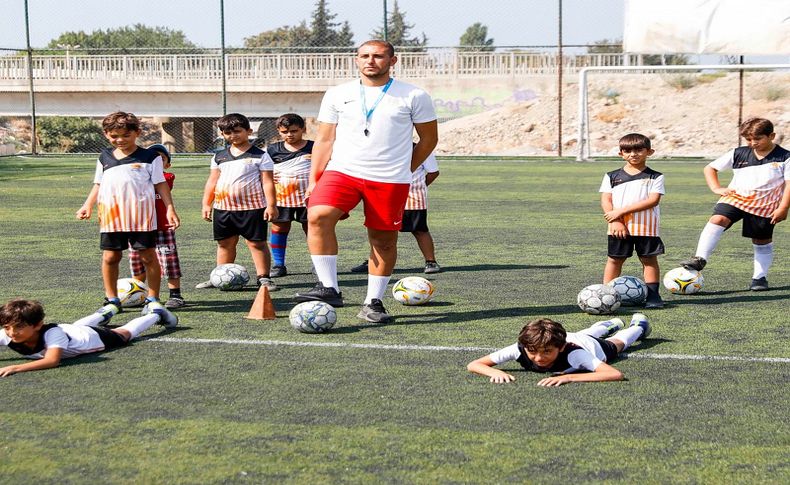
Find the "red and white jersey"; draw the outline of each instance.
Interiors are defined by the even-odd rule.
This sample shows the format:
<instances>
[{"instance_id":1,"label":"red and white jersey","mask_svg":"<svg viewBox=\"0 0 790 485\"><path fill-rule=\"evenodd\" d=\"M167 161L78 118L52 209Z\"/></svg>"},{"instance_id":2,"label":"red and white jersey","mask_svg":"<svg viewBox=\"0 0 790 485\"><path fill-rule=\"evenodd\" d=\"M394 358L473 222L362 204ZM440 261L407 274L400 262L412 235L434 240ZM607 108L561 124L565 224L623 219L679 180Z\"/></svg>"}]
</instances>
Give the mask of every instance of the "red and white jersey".
<instances>
[{"instance_id":1,"label":"red and white jersey","mask_svg":"<svg viewBox=\"0 0 790 485\"><path fill-rule=\"evenodd\" d=\"M99 154L93 184L99 184L97 203L97 209L100 227L100 232L149 232L157 229L154 185L165 181L161 156L155 151L139 147L134 153L119 160L113 154L113 148L106 148Z\"/></svg>"},{"instance_id":2,"label":"red and white jersey","mask_svg":"<svg viewBox=\"0 0 790 485\"><path fill-rule=\"evenodd\" d=\"M266 206L261 177L261 172L268 171L273 171L273 161L266 152L253 145L245 152L237 156L232 155L230 147L214 155L211 162L211 170L220 170L220 175L215 188L213 208L221 210L236 211L260 209Z\"/></svg>"},{"instance_id":3,"label":"red and white jersey","mask_svg":"<svg viewBox=\"0 0 790 485\"><path fill-rule=\"evenodd\" d=\"M105 346L97 332L90 327L85 325L61 324L47 324L43 326L36 346L31 349L19 344L14 344L5 332L0 332L0 345L7 346L31 359L42 359L47 349L55 347L63 349L60 357L68 358L104 350Z\"/></svg>"},{"instance_id":4,"label":"red and white jersey","mask_svg":"<svg viewBox=\"0 0 790 485\"><path fill-rule=\"evenodd\" d=\"M412 180L410 186L408 198L404 210L427 210L428 206L428 187L426 183L426 175L429 173L434 173L439 171L439 167L435 156L432 152L428 157L412 174Z\"/></svg>"},{"instance_id":5,"label":"red and white jersey","mask_svg":"<svg viewBox=\"0 0 790 485\"><path fill-rule=\"evenodd\" d=\"M309 178L313 145L313 141L308 140L305 146L296 151L291 151L286 148L283 141L269 145L266 149L274 164L274 180L277 197L276 206L281 207L306 207L305 192L309 183Z\"/></svg>"},{"instance_id":6,"label":"red and white jersey","mask_svg":"<svg viewBox=\"0 0 790 485\"><path fill-rule=\"evenodd\" d=\"M599 192L612 194L612 202L615 209L625 207L647 199L651 193L665 194L663 174L648 168L635 175L628 174L624 168L605 173ZM631 236L650 236L659 237L660 213L659 206L657 205L651 208L628 214L621 218Z\"/></svg>"},{"instance_id":7,"label":"red and white jersey","mask_svg":"<svg viewBox=\"0 0 790 485\"><path fill-rule=\"evenodd\" d=\"M763 217L770 217L772 213L779 205L787 182L790 178L790 151L776 145L772 151L762 159L758 159L750 147L740 147L730 151L721 157L707 165L718 171L733 169L733 177L728 187L736 190L735 194L721 197L718 202L731 205L751 214Z\"/></svg>"}]
</instances>

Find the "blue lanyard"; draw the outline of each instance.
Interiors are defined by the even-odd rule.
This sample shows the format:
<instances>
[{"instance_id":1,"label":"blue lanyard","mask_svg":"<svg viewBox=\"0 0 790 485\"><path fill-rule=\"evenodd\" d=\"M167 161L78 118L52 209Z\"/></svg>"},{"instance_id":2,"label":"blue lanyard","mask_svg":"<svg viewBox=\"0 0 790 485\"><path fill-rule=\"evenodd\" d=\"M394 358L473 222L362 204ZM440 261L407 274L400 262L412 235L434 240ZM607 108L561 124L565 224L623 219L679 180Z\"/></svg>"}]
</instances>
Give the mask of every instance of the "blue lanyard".
<instances>
[{"instance_id":1,"label":"blue lanyard","mask_svg":"<svg viewBox=\"0 0 790 485\"><path fill-rule=\"evenodd\" d=\"M393 82L393 78L390 78L383 88L381 92L371 108L367 110L364 88L360 80L360 94L362 111L365 118L365 124L364 135L369 137L369 124L370 118L378 105L385 95L387 91Z\"/></svg>"}]
</instances>

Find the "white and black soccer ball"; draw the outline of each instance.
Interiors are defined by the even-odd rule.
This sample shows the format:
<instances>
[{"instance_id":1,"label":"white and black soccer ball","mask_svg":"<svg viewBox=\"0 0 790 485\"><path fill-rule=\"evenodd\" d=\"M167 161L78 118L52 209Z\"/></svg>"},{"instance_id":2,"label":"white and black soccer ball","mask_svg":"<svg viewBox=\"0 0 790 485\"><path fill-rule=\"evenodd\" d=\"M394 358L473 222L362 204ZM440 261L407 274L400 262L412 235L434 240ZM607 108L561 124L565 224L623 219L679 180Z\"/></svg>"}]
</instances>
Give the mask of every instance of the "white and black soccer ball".
<instances>
[{"instance_id":1,"label":"white and black soccer ball","mask_svg":"<svg viewBox=\"0 0 790 485\"><path fill-rule=\"evenodd\" d=\"M585 312L591 314L609 314L615 312L621 305L620 297L613 287L602 284L593 284L582 289L579 293L577 299L578 306Z\"/></svg>"},{"instance_id":2,"label":"white and black soccer ball","mask_svg":"<svg viewBox=\"0 0 790 485\"><path fill-rule=\"evenodd\" d=\"M667 272L663 279L663 284L671 293L680 294L691 294L699 292L703 288L704 279L703 275L698 271L692 269L688 269L684 267L677 267Z\"/></svg>"},{"instance_id":3,"label":"white and black soccer ball","mask_svg":"<svg viewBox=\"0 0 790 485\"><path fill-rule=\"evenodd\" d=\"M122 278L117 280L117 285L118 297L121 302L121 306L125 308L141 306L143 305L148 294L148 286L143 282L134 278Z\"/></svg>"},{"instance_id":4,"label":"white and black soccer ball","mask_svg":"<svg viewBox=\"0 0 790 485\"><path fill-rule=\"evenodd\" d=\"M621 305L626 306L639 306L645 303L648 293L646 284L639 278L632 276L621 276L609 282L608 285L615 289L620 298Z\"/></svg>"},{"instance_id":5,"label":"white and black soccer ball","mask_svg":"<svg viewBox=\"0 0 790 485\"><path fill-rule=\"evenodd\" d=\"M336 310L330 304L320 301L309 301L300 303L293 308L289 315L289 319L292 326L297 330L304 333L320 333L325 332L332 328L337 320Z\"/></svg>"},{"instance_id":6,"label":"white and black soccer ball","mask_svg":"<svg viewBox=\"0 0 790 485\"><path fill-rule=\"evenodd\" d=\"M240 290L249 282L250 278L246 268L241 265L233 263L229 263L220 265L213 269L210 275L210 280L212 285L217 288L224 291Z\"/></svg>"},{"instance_id":7,"label":"white and black soccer ball","mask_svg":"<svg viewBox=\"0 0 790 485\"><path fill-rule=\"evenodd\" d=\"M395 300L405 305L421 305L430 301L434 295L435 287L432 282L424 278L415 276L410 276L401 279L395 283L392 289L392 294Z\"/></svg>"}]
</instances>

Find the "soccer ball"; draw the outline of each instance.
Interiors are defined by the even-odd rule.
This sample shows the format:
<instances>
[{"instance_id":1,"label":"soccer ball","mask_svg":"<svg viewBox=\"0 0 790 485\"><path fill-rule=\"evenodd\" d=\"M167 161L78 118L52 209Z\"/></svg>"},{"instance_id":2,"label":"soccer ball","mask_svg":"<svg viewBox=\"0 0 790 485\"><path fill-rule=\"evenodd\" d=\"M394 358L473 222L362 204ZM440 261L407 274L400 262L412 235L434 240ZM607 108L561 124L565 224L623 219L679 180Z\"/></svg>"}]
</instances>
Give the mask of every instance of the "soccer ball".
<instances>
[{"instance_id":1,"label":"soccer ball","mask_svg":"<svg viewBox=\"0 0 790 485\"><path fill-rule=\"evenodd\" d=\"M422 277L410 276L402 279L396 282L392 289L392 294L395 300L405 305L421 305L430 301L434 293L435 288L432 282Z\"/></svg>"},{"instance_id":2,"label":"soccer ball","mask_svg":"<svg viewBox=\"0 0 790 485\"><path fill-rule=\"evenodd\" d=\"M210 280L213 286L223 291L240 290L248 283L250 278L246 268L240 265L232 263L218 265L210 274Z\"/></svg>"},{"instance_id":3,"label":"soccer ball","mask_svg":"<svg viewBox=\"0 0 790 485\"><path fill-rule=\"evenodd\" d=\"M335 309L327 303L320 301L308 301L296 305L291 311L289 315L289 319L292 326L299 331L305 333L322 333L332 328L337 320L337 315Z\"/></svg>"},{"instance_id":4,"label":"soccer ball","mask_svg":"<svg viewBox=\"0 0 790 485\"><path fill-rule=\"evenodd\" d=\"M669 271L664 275L663 284L670 292L678 294L691 294L696 293L701 290L704 282L704 278L702 274L696 270L679 267Z\"/></svg>"},{"instance_id":5,"label":"soccer ball","mask_svg":"<svg viewBox=\"0 0 790 485\"><path fill-rule=\"evenodd\" d=\"M117 286L118 296L121 302L121 306L125 308L132 307L141 306L144 302L148 294L148 288L145 283L134 278L123 278L117 280Z\"/></svg>"},{"instance_id":6,"label":"soccer ball","mask_svg":"<svg viewBox=\"0 0 790 485\"><path fill-rule=\"evenodd\" d=\"M621 304L620 297L616 290L610 286L602 284L593 284L582 289L577 297L578 306L585 312L591 314L607 314L612 313L618 309Z\"/></svg>"},{"instance_id":7,"label":"soccer ball","mask_svg":"<svg viewBox=\"0 0 790 485\"><path fill-rule=\"evenodd\" d=\"M621 276L609 282L607 285L613 287L620 297L621 305L626 306L638 306L645 303L647 296L647 285L640 279L633 276Z\"/></svg>"}]
</instances>

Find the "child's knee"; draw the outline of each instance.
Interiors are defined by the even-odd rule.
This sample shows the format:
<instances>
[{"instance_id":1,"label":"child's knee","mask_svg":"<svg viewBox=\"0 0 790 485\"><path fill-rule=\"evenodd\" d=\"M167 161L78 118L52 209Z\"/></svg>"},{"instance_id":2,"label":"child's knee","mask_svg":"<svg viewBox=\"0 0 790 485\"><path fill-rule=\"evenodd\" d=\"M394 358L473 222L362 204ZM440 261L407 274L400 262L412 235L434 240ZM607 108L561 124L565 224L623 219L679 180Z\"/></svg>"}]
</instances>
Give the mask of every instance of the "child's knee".
<instances>
[{"instance_id":1,"label":"child's knee","mask_svg":"<svg viewBox=\"0 0 790 485\"><path fill-rule=\"evenodd\" d=\"M709 223L723 227L727 228L732 224L731 220L725 216L717 214L713 214L709 219Z\"/></svg>"},{"instance_id":2,"label":"child's knee","mask_svg":"<svg viewBox=\"0 0 790 485\"><path fill-rule=\"evenodd\" d=\"M622 267L627 258L620 258L609 256L608 255L607 262L608 264L619 267Z\"/></svg>"},{"instance_id":3,"label":"child's knee","mask_svg":"<svg viewBox=\"0 0 790 485\"><path fill-rule=\"evenodd\" d=\"M122 257L122 251L112 251L106 250L103 252L102 259L103 263L109 265L117 265L121 261Z\"/></svg>"}]
</instances>

